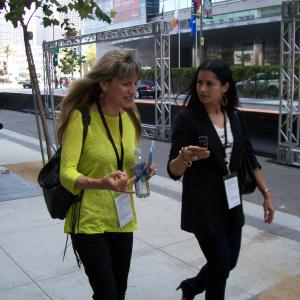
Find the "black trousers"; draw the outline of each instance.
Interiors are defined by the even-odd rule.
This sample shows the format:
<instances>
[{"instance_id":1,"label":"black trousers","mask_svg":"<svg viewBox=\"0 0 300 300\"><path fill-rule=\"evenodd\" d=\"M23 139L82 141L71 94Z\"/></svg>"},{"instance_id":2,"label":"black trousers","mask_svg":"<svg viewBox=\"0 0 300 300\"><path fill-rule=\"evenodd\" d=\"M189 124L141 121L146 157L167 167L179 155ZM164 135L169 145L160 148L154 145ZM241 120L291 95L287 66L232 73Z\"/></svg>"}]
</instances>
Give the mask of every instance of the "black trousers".
<instances>
[{"instance_id":1,"label":"black trousers","mask_svg":"<svg viewBox=\"0 0 300 300\"><path fill-rule=\"evenodd\" d=\"M201 293L205 290L206 291L205 298L207 300L224 300L225 294L226 282L230 272L236 265L240 250L242 228L236 228L234 229L229 229L223 234L215 234L203 236L195 234L201 249L206 258L207 262L195 277L184 280L185 289L183 291L183 296L188 299L193 299L195 295Z\"/></svg>"},{"instance_id":2,"label":"black trousers","mask_svg":"<svg viewBox=\"0 0 300 300\"><path fill-rule=\"evenodd\" d=\"M133 242L133 233L112 233L97 234L74 234L71 236L74 249L76 250L84 266L86 275L88 276L89 281L94 293L93 298L95 300L124 300L127 287L127 282L131 259Z\"/></svg>"}]
</instances>

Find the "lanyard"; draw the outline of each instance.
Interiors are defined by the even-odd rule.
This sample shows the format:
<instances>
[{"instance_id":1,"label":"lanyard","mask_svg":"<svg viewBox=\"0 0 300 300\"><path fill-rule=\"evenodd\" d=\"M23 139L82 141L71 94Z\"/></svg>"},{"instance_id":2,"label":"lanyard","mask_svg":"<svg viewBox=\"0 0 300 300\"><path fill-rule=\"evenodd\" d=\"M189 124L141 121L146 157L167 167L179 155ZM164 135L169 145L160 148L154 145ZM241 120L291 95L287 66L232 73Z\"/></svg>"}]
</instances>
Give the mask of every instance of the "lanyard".
<instances>
[{"instance_id":1,"label":"lanyard","mask_svg":"<svg viewBox=\"0 0 300 300\"><path fill-rule=\"evenodd\" d=\"M230 175L230 172L231 174L229 167L229 162L227 158L226 151L227 148L229 147L228 144L227 127L226 116L224 110L222 110L224 118L224 134L225 142L223 146L224 146L224 158L227 169Z\"/></svg>"},{"instance_id":2,"label":"lanyard","mask_svg":"<svg viewBox=\"0 0 300 300\"><path fill-rule=\"evenodd\" d=\"M120 157L115 144L112 136L110 131L106 120L103 113L102 109L100 105L97 100L96 104L103 123L107 133L107 135L113 147L116 157L117 160L118 170L123 170L124 153L124 149L122 141L123 129L123 127L121 113L119 113L119 128L120 134L121 140L120 138L121 150L121 157Z\"/></svg>"}]
</instances>

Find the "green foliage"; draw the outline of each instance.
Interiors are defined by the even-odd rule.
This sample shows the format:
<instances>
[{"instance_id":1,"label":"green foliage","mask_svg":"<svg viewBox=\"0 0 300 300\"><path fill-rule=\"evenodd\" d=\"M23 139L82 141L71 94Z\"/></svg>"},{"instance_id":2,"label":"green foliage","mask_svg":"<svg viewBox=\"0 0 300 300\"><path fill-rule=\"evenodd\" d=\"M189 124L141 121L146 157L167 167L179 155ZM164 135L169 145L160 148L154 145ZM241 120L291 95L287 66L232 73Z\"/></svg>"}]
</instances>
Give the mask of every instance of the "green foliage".
<instances>
[{"instance_id":1,"label":"green foliage","mask_svg":"<svg viewBox=\"0 0 300 300\"><path fill-rule=\"evenodd\" d=\"M76 48L74 49L63 49L63 57L60 61L59 67L62 73L66 75L67 75L71 74L73 77L73 74L76 70L81 64L86 62L85 60L85 56L81 56L77 53Z\"/></svg>"},{"instance_id":2,"label":"green foliage","mask_svg":"<svg viewBox=\"0 0 300 300\"><path fill-rule=\"evenodd\" d=\"M88 66L89 70L90 69L95 66L96 60L96 44L91 44L93 45L89 45L86 53L86 62Z\"/></svg>"},{"instance_id":3,"label":"green foliage","mask_svg":"<svg viewBox=\"0 0 300 300\"><path fill-rule=\"evenodd\" d=\"M154 69L148 69L146 70L142 70L141 78L144 79L150 80L154 80Z\"/></svg>"},{"instance_id":4,"label":"green foliage","mask_svg":"<svg viewBox=\"0 0 300 300\"><path fill-rule=\"evenodd\" d=\"M54 25L54 26L59 25L59 20L55 18L55 11L66 14L70 11L77 11L81 19L97 19L102 20L106 22L111 23L111 19L108 15L104 13L98 5L96 0L72 0L66 5L62 5L56 0L0 0L0 13L4 13L6 20L11 22L15 28L20 24L26 26L29 24L25 24L25 15L26 11L32 9L32 14L28 21L30 21L31 17L35 14L36 10L41 7L43 11L44 15L42 19L42 25L46 27ZM63 24L67 26L69 24L67 20Z\"/></svg>"},{"instance_id":5,"label":"green foliage","mask_svg":"<svg viewBox=\"0 0 300 300\"><path fill-rule=\"evenodd\" d=\"M191 82L196 69L197 68L174 68L172 69L171 70L171 89L172 93L179 94L181 94L185 92L188 88Z\"/></svg>"},{"instance_id":6,"label":"green foliage","mask_svg":"<svg viewBox=\"0 0 300 300\"><path fill-rule=\"evenodd\" d=\"M279 91L279 71L280 69L278 65L272 66L232 66L231 68L238 92L240 97L259 98L263 98L278 99ZM171 92L175 94L182 94L187 90L191 82L196 68L171 68ZM142 70L141 78L146 79L154 80L154 69Z\"/></svg>"},{"instance_id":7,"label":"green foliage","mask_svg":"<svg viewBox=\"0 0 300 300\"><path fill-rule=\"evenodd\" d=\"M231 68L233 73L234 80L236 84L240 97L261 98L278 99L279 93L279 73L280 69L278 65L272 66L236 66Z\"/></svg>"}]
</instances>

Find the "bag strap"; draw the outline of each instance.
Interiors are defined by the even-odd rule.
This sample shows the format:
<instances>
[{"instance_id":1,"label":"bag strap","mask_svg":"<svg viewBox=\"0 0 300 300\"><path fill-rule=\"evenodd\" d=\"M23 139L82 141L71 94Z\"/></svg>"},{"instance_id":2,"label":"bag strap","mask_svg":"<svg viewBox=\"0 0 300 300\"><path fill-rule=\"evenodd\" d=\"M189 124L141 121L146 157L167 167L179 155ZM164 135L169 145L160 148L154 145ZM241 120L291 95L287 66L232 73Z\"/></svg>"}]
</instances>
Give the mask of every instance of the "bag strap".
<instances>
[{"instance_id":1,"label":"bag strap","mask_svg":"<svg viewBox=\"0 0 300 300\"><path fill-rule=\"evenodd\" d=\"M90 114L88 108L84 107L79 107L78 109L81 113L82 117L83 129L83 136L81 152L81 154L84 146L84 145L88 130L88 127L90 124L91 119Z\"/></svg>"},{"instance_id":2,"label":"bag strap","mask_svg":"<svg viewBox=\"0 0 300 300\"><path fill-rule=\"evenodd\" d=\"M245 122L241 114L241 111L239 109L235 109L234 111L234 115L235 115L238 121L239 126L241 129L244 137L246 135L246 131L245 126L246 128Z\"/></svg>"}]
</instances>

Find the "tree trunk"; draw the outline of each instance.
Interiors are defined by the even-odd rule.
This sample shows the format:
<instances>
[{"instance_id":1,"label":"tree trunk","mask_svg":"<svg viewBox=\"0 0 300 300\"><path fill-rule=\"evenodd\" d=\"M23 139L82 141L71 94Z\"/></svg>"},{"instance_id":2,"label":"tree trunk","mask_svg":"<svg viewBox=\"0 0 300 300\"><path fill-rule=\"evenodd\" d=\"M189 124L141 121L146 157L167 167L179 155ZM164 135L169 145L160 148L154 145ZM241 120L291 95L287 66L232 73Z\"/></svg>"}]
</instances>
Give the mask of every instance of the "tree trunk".
<instances>
[{"instance_id":1,"label":"tree trunk","mask_svg":"<svg viewBox=\"0 0 300 300\"><path fill-rule=\"evenodd\" d=\"M41 94L37 78L35 65L33 59L31 47L29 42L28 35L27 26L24 24L22 24L23 32L25 47L26 55L28 63L29 70L31 82L32 84L32 89L33 101L35 101L35 107L36 107L38 111L37 112L40 118L43 130L46 145L48 160L52 157L51 148L51 142L49 133L46 121L44 108L43 106ZM40 150L43 152L43 149Z\"/></svg>"}]
</instances>

